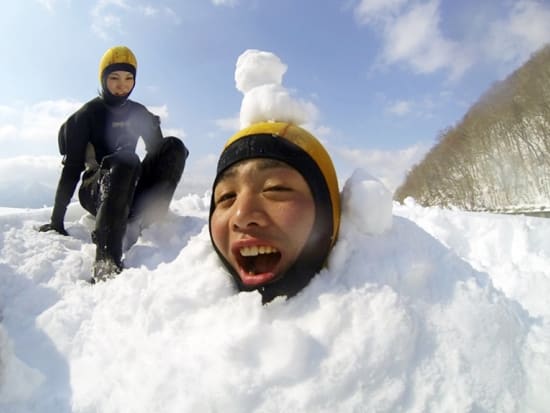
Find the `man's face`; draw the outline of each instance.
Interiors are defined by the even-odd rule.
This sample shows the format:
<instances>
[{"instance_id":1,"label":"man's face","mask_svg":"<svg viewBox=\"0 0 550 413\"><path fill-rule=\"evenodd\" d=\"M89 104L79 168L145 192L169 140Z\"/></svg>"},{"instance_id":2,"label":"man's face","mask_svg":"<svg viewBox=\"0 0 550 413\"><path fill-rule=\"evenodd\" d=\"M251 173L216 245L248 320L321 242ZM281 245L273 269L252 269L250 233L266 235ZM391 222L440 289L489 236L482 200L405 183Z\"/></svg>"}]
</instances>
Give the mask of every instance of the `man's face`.
<instances>
[{"instance_id":1,"label":"man's face","mask_svg":"<svg viewBox=\"0 0 550 413\"><path fill-rule=\"evenodd\" d=\"M222 255L236 271L244 286L254 288L267 284L283 276L299 256L312 230L315 217L315 205L308 185L300 173L293 168L282 162L266 159L254 159L243 161L231 167L223 174L214 190L214 200L215 208L211 217L211 232L214 243Z\"/></svg>"},{"instance_id":2,"label":"man's face","mask_svg":"<svg viewBox=\"0 0 550 413\"><path fill-rule=\"evenodd\" d=\"M106 86L108 90L112 95L117 96L124 96L128 95L134 86L135 80L133 74L129 72L125 71L113 71L107 75L106 82Z\"/></svg>"}]
</instances>

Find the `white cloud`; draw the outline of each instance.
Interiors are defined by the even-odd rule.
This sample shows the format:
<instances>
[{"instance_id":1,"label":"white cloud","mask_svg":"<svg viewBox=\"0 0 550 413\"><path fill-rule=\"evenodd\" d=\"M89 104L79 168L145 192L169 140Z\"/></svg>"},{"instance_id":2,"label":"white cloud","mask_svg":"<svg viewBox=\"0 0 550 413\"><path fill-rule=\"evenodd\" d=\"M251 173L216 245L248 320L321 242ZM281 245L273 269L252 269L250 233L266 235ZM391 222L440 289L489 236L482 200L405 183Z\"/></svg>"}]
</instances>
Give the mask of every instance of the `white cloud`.
<instances>
[{"instance_id":1,"label":"white cloud","mask_svg":"<svg viewBox=\"0 0 550 413\"><path fill-rule=\"evenodd\" d=\"M400 150L395 151L367 150L344 148L336 148L334 153L343 159L347 169L352 170L356 168L361 168L380 179L389 190L393 192L403 181L410 168L421 160L430 148L421 142L410 147ZM347 176L350 171L346 171L342 175Z\"/></svg>"},{"instance_id":2,"label":"white cloud","mask_svg":"<svg viewBox=\"0 0 550 413\"><path fill-rule=\"evenodd\" d=\"M401 99L394 99L390 98L384 94L377 94L377 101L384 109L386 114L402 117L405 116L414 117L420 119L429 119L434 117L438 108L452 100L455 104L457 100L455 99L453 94L445 93L441 93L436 95L430 94L426 94L423 96L418 96L412 99L403 98Z\"/></svg>"},{"instance_id":3,"label":"white cloud","mask_svg":"<svg viewBox=\"0 0 550 413\"><path fill-rule=\"evenodd\" d=\"M186 135L185 131L181 128L173 128L165 127L164 125L169 118L169 111L167 105L163 105L159 106L147 106L148 110L154 114L160 117L161 121L161 128L164 136L175 136L183 139Z\"/></svg>"},{"instance_id":4,"label":"white cloud","mask_svg":"<svg viewBox=\"0 0 550 413\"><path fill-rule=\"evenodd\" d=\"M44 7L48 12L53 13L55 12L58 7L59 2L60 3L64 3L65 5L69 5L71 1L72 0L36 0L36 2Z\"/></svg>"},{"instance_id":5,"label":"white cloud","mask_svg":"<svg viewBox=\"0 0 550 413\"><path fill-rule=\"evenodd\" d=\"M100 37L104 39L109 39L109 33L115 31L120 34L123 33L121 19L117 16L110 14L102 14L100 15L94 15L94 19L92 25L92 31L96 33Z\"/></svg>"},{"instance_id":6,"label":"white cloud","mask_svg":"<svg viewBox=\"0 0 550 413\"><path fill-rule=\"evenodd\" d=\"M235 6L238 4L238 0L212 0L212 3L216 6L231 6L229 7Z\"/></svg>"},{"instance_id":7,"label":"white cloud","mask_svg":"<svg viewBox=\"0 0 550 413\"><path fill-rule=\"evenodd\" d=\"M140 7L141 12L146 16L154 16L158 15L159 11L159 10L149 5L145 6Z\"/></svg>"},{"instance_id":8,"label":"white cloud","mask_svg":"<svg viewBox=\"0 0 550 413\"><path fill-rule=\"evenodd\" d=\"M37 208L52 204L55 196L55 192L61 169L61 158L57 156L20 156L16 157L0 159L0 204L15 207L26 207Z\"/></svg>"},{"instance_id":9,"label":"white cloud","mask_svg":"<svg viewBox=\"0 0 550 413\"><path fill-rule=\"evenodd\" d=\"M210 153L200 158L195 162L194 167L199 171L203 173L208 175L212 175L216 169L216 165L218 161L218 155ZM220 147L220 151L222 150Z\"/></svg>"},{"instance_id":10,"label":"white cloud","mask_svg":"<svg viewBox=\"0 0 550 413\"><path fill-rule=\"evenodd\" d=\"M500 61L509 62L515 65L521 64L525 60L535 51L550 41L550 5L547 3L543 3L530 0L520 0L513 5L508 15L503 19L496 21L489 25L489 31L483 50L490 59Z\"/></svg>"},{"instance_id":11,"label":"white cloud","mask_svg":"<svg viewBox=\"0 0 550 413\"><path fill-rule=\"evenodd\" d=\"M131 7L128 2L127 0L98 0L95 7L96 10L100 10L106 7L111 6L116 6L124 9L128 9Z\"/></svg>"},{"instance_id":12,"label":"white cloud","mask_svg":"<svg viewBox=\"0 0 550 413\"><path fill-rule=\"evenodd\" d=\"M41 4L44 7L49 11L52 12L54 8L56 1L57 0L37 0L37 3Z\"/></svg>"},{"instance_id":13,"label":"white cloud","mask_svg":"<svg viewBox=\"0 0 550 413\"><path fill-rule=\"evenodd\" d=\"M0 143L6 142L12 139L17 136L17 128L12 124L2 124L4 125L0 125Z\"/></svg>"},{"instance_id":14,"label":"white cloud","mask_svg":"<svg viewBox=\"0 0 550 413\"><path fill-rule=\"evenodd\" d=\"M5 119L9 117L12 117L16 115L18 111L13 107L4 105L0 105L0 119Z\"/></svg>"},{"instance_id":15,"label":"white cloud","mask_svg":"<svg viewBox=\"0 0 550 413\"><path fill-rule=\"evenodd\" d=\"M218 127L223 131L227 131L233 133L239 130L240 123L239 122L239 117L237 114L237 116L229 118L217 119L215 122Z\"/></svg>"},{"instance_id":16,"label":"white cloud","mask_svg":"<svg viewBox=\"0 0 550 413\"><path fill-rule=\"evenodd\" d=\"M47 184L54 189L61 169L60 156L16 156L18 157L0 159L0 183L11 182L37 182ZM25 174L14 174L14 171L25 171Z\"/></svg>"},{"instance_id":17,"label":"white cloud","mask_svg":"<svg viewBox=\"0 0 550 413\"><path fill-rule=\"evenodd\" d=\"M50 140L52 135L57 137L57 132L60 126L72 112L78 109L83 104L75 101L59 100L61 101L46 101L38 103L26 108L23 112L22 121L22 127L20 133L20 137L25 140L32 141L41 141L45 139Z\"/></svg>"},{"instance_id":18,"label":"white cloud","mask_svg":"<svg viewBox=\"0 0 550 413\"><path fill-rule=\"evenodd\" d=\"M56 101L46 101L40 102L30 105L19 104L15 107L10 107L4 106L0 108L0 122L4 125L0 129L0 141L4 144L11 142L26 143L46 143L51 145L56 139L59 128L69 115L80 107L83 103L70 100L60 100Z\"/></svg>"},{"instance_id":19,"label":"white cloud","mask_svg":"<svg viewBox=\"0 0 550 413\"><path fill-rule=\"evenodd\" d=\"M403 5L406 4L407 0L361 0L354 10L355 15L361 24L367 24L381 20L385 20L398 13Z\"/></svg>"},{"instance_id":20,"label":"white cloud","mask_svg":"<svg viewBox=\"0 0 550 413\"><path fill-rule=\"evenodd\" d=\"M215 173L219 154L210 153L199 157L187 165L182 179L175 194L174 199L186 194L203 194L210 191L215 177ZM219 149L221 152L221 147Z\"/></svg>"},{"instance_id":21,"label":"white cloud","mask_svg":"<svg viewBox=\"0 0 550 413\"><path fill-rule=\"evenodd\" d=\"M185 131L183 129L179 128L166 128L162 127L163 136L167 137L172 136L177 137L181 139L185 139L186 135Z\"/></svg>"},{"instance_id":22,"label":"white cloud","mask_svg":"<svg viewBox=\"0 0 550 413\"><path fill-rule=\"evenodd\" d=\"M160 106L148 106L148 110L161 118L161 120L165 120L169 118L169 113L167 105L162 105Z\"/></svg>"},{"instance_id":23,"label":"white cloud","mask_svg":"<svg viewBox=\"0 0 550 413\"><path fill-rule=\"evenodd\" d=\"M180 20L174 10L168 7L160 9L149 4L141 4L134 2L131 3L126 0L99 0L92 9L91 13L92 19L92 30L99 36L107 40L112 33L116 33L121 34L125 33L125 22L128 15L134 18L137 16L143 16L146 18L159 18L166 17L175 24L179 24Z\"/></svg>"},{"instance_id":24,"label":"white cloud","mask_svg":"<svg viewBox=\"0 0 550 413\"><path fill-rule=\"evenodd\" d=\"M389 65L404 63L415 72L425 74L443 70L449 71L451 79L459 78L469 67L472 63L467 50L460 47L458 43L446 38L440 28L440 0L417 1L393 0L388 1L376 0L361 0L354 10L355 15L360 23L371 26L377 33L381 33L383 44L380 58L383 65Z\"/></svg>"},{"instance_id":25,"label":"white cloud","mask_svg":"<svg viewBox=\"0 0 550 413\"><path fill-rule=\"evenodd\" d=\"M310 123L311 124L307 124L303 127L311 133L324 144L326 145L328 143L324 141L324 138L329 137L333 133L331 128L329 126L323 125L317 125Z\"/></svg>"},{"instance_id":26,"label":"white cloud","mask_svg":"<svg viewBox=\"0 0 550 413\"><path fill-rule=\"evenodd\" d=\"M181 23L181 19L173 9L168 7L164 7L163 10L164 15L168 18L173 21L173 23L177 25Z\"/></svg>"},{"instance_id":27,"label":"white cloud","mask_svg":"<svg viewBox=\"0 0 550 413\"><path fill-rule=\"evenodd\" d=\"M469 25L463 25L463 33L457 32L454 39L446 36L442 29L441 0L361 0L354 8L355 17L360 24L367 25L382 36L382 50L379 61L384 65L404 64L416 73L428 74L440 71L447 71L451 80L459 79L470 67L479 62L520 64L535 51L550 41L550 5L546 2L531 0L521 0L514 2L503 2L499 8L492 9L493 13L487 14L480 12L476 5L470 5L468 12L472 14ZM505 10L504 18L497 16L496 11Z\"/></svg>"},{"instance_id":28,"label":"white cloud","mask_svg":"<svg viewBox=\"0 0 550 413\"><path fill-rule=\"evenodd\" d=\"M410 101L401 100L393 103L389 106L387 110L391 113L396 115L401 116L405 115L411 112L411 105L412 105Z\"/></svg>"},{"instance_id":29,"label":"white cloud","mask_svg":"<svg viewBox=\"0 0 550 413\"><path fill-rule=\"evenodd\" d=\"M383 55L383 59L390 64L404 61L412 67L417 73L432 73L441 69L449 70L453 78L459 77L471 64L463 51L458 44L444 37L439 27L440 19L439 2L435 0L411 7L408 11L395 18L391 24L385 26L385 43Z\"/></svg>"}]
</instances>

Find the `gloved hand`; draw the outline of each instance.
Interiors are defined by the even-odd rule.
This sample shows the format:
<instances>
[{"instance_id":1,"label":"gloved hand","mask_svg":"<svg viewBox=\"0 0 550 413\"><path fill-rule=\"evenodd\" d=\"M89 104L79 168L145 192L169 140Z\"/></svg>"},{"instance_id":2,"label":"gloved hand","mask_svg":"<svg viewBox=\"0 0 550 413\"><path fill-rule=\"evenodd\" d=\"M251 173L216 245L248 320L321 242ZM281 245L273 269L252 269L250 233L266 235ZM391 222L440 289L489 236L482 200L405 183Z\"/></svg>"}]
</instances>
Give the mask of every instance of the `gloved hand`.
<instances>
[{"instance_id":1,"label":"gloved hand","mask_svg":"<svg viewBox=\"0 0 550 413\"><path fill-rule=\"evenodd\" d=\"M66 235L65 236L69 235L65 229L63 223L50 222L50 223L40 226L38 230L41 232L55 231L62 235Z\"/></svg>"}]
</instances>

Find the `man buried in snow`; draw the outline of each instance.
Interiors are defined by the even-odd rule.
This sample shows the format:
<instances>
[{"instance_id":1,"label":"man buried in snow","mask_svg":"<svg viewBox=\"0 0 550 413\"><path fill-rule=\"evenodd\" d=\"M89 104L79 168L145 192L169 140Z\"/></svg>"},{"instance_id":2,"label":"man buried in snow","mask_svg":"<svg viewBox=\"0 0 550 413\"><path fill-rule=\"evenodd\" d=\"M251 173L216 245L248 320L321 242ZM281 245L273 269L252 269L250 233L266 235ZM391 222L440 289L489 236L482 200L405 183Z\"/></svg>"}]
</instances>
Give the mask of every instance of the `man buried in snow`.
<instances>
[{"instance_id":1,"label":"man buried in snow","mask_svg":"<svg viewBox=\"0 0 550 413\"><path fill-rule=\"evenodd\" d=\"M304 288L316 273L321 270L337 237L340 219L340 203L337 177L330 157L318 140L304 129L291 124L276 122L265 122L255 124L240 131L228 140L218 161L216 177L213 186L209 220L209 227L212 243L224 266L228 269L240 291L258 290L262 296L262 302L266 303L278 296L292 297Z\"/></svg>"},{"instance_id":2,"label":"man buried in snow","mask_svg":"<svg viewBox=\"0 0 550 413\"><path fill-rule=\"evenodd\" d=\"M135 85L137 62L133 52L125 46L116 46L106 51L100 61L99 78L101 85L101 95L86 103L61 126L59 133L59 149L63 157L63 167L55 197L55 202L50 223L40 226L40 232L54 230L65 235L64 218L66 211L83 171L79 194L80 204L96 218L92 238L96 245L96 254L93 271L92 283L110 278L122 270L123 240L127 227L138 231L166 213L174 192L183 172L188 151L182 141L174 137L163 137L160 127L160 119L142 105L128 98ZM135 151L139 137L144 140L147 153L142 163Z\"/></svg>"}]
</instances>

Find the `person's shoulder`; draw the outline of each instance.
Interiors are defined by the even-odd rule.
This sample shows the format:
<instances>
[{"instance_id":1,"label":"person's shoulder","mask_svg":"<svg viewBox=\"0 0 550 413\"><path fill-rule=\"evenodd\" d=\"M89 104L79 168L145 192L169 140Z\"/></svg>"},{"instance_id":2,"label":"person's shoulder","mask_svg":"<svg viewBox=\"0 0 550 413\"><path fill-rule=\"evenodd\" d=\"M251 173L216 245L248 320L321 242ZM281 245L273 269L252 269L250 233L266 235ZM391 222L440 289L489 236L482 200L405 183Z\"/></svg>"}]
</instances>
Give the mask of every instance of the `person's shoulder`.
<instances>
[{"instance_id":1,"label":"person's shoulder","mask_svg":"<svg viewBox=\"0 0 550 413\"><path fill-rule=\"evenodd\" d=\"M79 123L88 117L94 112L96 104L96 99L94 98L85 103L78 109L69 116L64 124L71 123Z\"/></svg>"},{"instance_id":2,"label":"person's shoulder","mask_svg":"<svg viewBox=\"0 0 550 413\"><path fill-rule=\"evenodd\" d=\"M79 115L81 116L86 114L90 114L99 110L104 110L104 105L102 99L99 97L95 97L82 105L75 113L75 115Z\"/></svg>"},{"instance_id":3,"label":"person's shoulder","mask_svg":"<svg viewBox=\"0 0 550 413\"><path fill-rule=\"evenodd\" d=\"M160 119L157 115L152 112L144 105L136 101L128 99L126 105L130 113L134 116L138 117L144 120L150 120L156 124L160 124Z\"/></svg>"},{"instance_id":4,"label":"person's shoulder","mask_svg":"<svg viewBox=\"0 0 550 413\"><path fill-rule=\"evenodd\" d=\"M129 99L128 98L126 104L133 110L145 111L149 112L149 111L146 107L146 106L139 102Z\"/></svg>"},{"instance_id":5,"label":"person's shoulder","mask_svg":"<svg viewBox=\"0 0 550 413\"><path fill-rule=\"evenodd\" d=\"M104 101L100 96L96 96L96 97L90 100L83 105L83 108L87 108L91 110L104 110L106 105Z\"/></svg>"}]
</instances>

